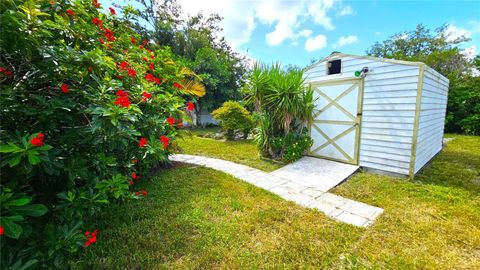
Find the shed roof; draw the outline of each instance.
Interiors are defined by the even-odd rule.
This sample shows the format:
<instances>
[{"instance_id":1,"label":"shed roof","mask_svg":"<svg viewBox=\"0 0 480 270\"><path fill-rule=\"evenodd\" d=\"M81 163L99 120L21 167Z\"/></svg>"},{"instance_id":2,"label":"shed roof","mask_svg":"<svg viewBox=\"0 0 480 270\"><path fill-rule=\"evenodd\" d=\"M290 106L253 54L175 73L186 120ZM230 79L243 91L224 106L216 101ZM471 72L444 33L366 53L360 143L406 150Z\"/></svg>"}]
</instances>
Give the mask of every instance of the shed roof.
<instances>
[{"instance_id":1,"label":"shed roof","mask_svg":"<svg viewBox=\"0 0 480 270\"><path fill-rule=\"evenodd\" d=\"M418 66L423 66L431 70L439 76L442 77L448 81L449 81L448 78L447 78L434 69L422 62L417 62L401 60L392 59L384 58L369 56L362 56L350 54L342 53L335 53L321 59L315 63L305 68L305 72L306 71L312 68L322 62L330 60L333 60L344 57L350 57L360 59L368 59L374 61L390 63L397 64L405 65Z\"/></svg>"},{"instance_id":2,"label":"shed roof","mask_svg":"<svg viewBox=\"0 0 480 270\"><path fill-rule=\"evenodd\" d=\"M329 56L325 57L321 59L315 63L307 67L305 70L307 70L322 62L330 60L332 60L344 57L349 57L361 59L369 59L375 61L392 63L406 65L419 66L423 66L421 65L427 66L422 62L416 62L400 60L383 58L370 56L362 56L350 54L342 53L336 53Z\"/></svg>"}]
</instances>

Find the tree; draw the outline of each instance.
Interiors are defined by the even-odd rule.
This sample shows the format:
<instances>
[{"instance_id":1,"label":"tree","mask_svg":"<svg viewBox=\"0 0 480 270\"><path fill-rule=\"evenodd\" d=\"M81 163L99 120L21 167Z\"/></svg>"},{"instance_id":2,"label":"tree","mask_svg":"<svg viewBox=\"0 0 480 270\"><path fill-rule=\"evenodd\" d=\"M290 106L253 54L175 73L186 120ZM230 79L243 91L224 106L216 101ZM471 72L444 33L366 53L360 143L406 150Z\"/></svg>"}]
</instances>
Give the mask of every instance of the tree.
<instances>
[{"instance_id":1,"label":"tree","mask_svg":"<svg viewBox=\"0 0 480 270\"><path fill-rule=\"evenodd\" d=\"M478 101L480 94L480 84L478 83L479 77L475 77L473 73L479 66L480 58L470 59L463 54L459 46L471 40L464 36L459 36L455 37L448 29L448 25L443 25L433 31L420 24L415 30L399 32L381 43L377 42L369 49L365 52L369 55L385 58L392 58L402 60L423 62L439 72L450 80L446 125L446 132L458 132L476 134L480 134L479 128L474 128L480 121L480 109L478 105Z\"/></svg>"},{"instance_id":2,"label":"tree","mask_svg":"<svg viewBox=\"0 0 480 270\"><path fill-rule=\"evenodd\" d=\"M449 78L457 78L463 74L469 72L472 64L462 53L458 45L471 40L464 36L453 38L451 34L447 30L449 25L444 25L432 31L420 23L415 30L399 32L381 43L377 42L366 52L369 55L385 58L392 58L402 60L423 62Z\"/></svg>"},{"instance_id":3,"label":"tree","mask_svg":"<svg viewBox=\"0 0 480 270\"><path fill-rule=\"evenodd\" d=\"M139 29L132 29L128 7L120 16L111 6L108 14L102 13L98 1L9 0L0 2L0 121L0 259L3 269L65 269L64 260L97 241L95 221L108 204L147 196L146 190L138 191L138 178L147 180L153 169L164 163L177 148L176 139L191 107L192 95L203 95L205 90L192 71L180 63L173 61L174 57L170 50L147 43L140 43Z\"/></svg>"},{"instance_id":4,"label":"tree","mask_svg":"<svg viewBox=\"0 0 480 270\"><path fill-rule=\"evenodd\" d=\"M200 13L182 20L183 11L175 0L166 0L159 2L152 0L138 0L147 12L143 12L142 18L149 22L154 28L149 36L158 44L171 47L173 53L180 56L183 61L196 73L202 78L207 90L207 95L200 99L195 109L198 114L203 109L210 111L218 107L227 100L238 100L242 97L240 88L244 80L246 70L244 57L233 50L223 37L217 35L223 30L218 26L223 18L216 14L205 16Z\"/></svg>"}]
</instances>

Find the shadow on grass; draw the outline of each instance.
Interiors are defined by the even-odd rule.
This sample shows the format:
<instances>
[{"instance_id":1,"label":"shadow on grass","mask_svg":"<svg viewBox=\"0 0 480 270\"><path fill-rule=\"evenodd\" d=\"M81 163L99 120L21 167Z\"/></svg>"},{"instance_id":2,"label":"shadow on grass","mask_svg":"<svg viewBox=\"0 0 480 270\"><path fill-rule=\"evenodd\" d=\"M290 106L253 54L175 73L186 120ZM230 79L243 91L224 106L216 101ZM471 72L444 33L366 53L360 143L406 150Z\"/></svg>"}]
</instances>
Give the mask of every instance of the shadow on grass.
<instances>
[{"instance_id":1,"label":"shadow on grass","mask_svg":"<svg viewBox=\"0 0 480 270\"><path fill-rule=\"evenodd\" d=\"M446 147L428 164L418 173L414 180L416 182L450 187L461 188L473 193L475 195L480 195L480 137L457 136L456 139L448 143Z\"/></svg>"},{"instance_id":2,"label":"shadow on grass","mask_svg":"<svg viewBox=\"0 0 480 270\"><path fill-rule=\"evenodd\" d=\"M316 265L331 266L345 249L352 245L361 235L362 229L336 222L315 211L306 209L281 199L265 191L235 179L225 174L201 167L184 167L165 171L153 180L143 182L136 190L146 189L149 193L146 199L111 206L99 217L98 226L101 232L98 242L87 249L85 254L70 264L73 269L153 269L166 268L170 269L213 268L257 268L265 266L273 267L287 264L294 268L303 265Z\"/></svg>"}]
</instances>

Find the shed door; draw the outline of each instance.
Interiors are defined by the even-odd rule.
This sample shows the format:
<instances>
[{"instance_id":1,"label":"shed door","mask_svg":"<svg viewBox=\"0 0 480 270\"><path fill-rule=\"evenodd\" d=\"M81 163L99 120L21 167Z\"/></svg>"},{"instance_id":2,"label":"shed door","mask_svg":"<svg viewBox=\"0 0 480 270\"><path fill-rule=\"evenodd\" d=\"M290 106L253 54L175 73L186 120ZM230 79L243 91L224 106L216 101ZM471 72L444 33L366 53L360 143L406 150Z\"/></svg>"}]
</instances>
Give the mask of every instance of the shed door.
<instances>
[{"instance_id":1,"label":"shed door","mask_svg":"<svg viewBox=\"0 0 480 270\"><path fill-rule=\"evenodd\" d=\"M359 134L360 134L362 90L363 85L361 79L356 79L345 81L333 81L316 83L312 83L312 87L314 91L315 105L314 120L310 129L311 136L314 141L313 145L310 150L310 155L339 161L352 164L358 164Z\"/></svg>"}]
</instances>

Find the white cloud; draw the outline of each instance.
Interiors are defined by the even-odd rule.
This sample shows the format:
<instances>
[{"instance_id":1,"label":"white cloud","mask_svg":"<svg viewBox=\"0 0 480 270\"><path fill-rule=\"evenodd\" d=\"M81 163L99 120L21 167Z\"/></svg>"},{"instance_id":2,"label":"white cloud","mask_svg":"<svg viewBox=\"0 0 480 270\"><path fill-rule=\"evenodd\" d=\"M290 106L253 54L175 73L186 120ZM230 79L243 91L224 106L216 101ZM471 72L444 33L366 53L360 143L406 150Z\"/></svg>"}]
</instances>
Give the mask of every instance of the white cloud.
<instances>
[{"instance_id":1,"label":"white cloud","mask_svg":"<svg viewBox=\"0 0 480 270\"><path fill-rule=\"evenodd\" d=\"M478 52L477 53L477 48L475 45L471 45L471 46L464 49L460 52L467 60L471 61L477 56ZM476 67L472 67L470 71L471 71L471 75L476 77L480 76L480 69L479 71Z\"/></svg>"},{"instance_id":2,"label":"white cloud","mask_svg":"<svg viewBox=\"0 0 480 270\"><path fill-rule=\"evenodd\" d=\"M350 15L354 13L354 11L352 7L350 6L345 6L345 8L344 6L340 12L340 16Z\"/></svg>"},{"instance_id":3,"label":"white cloud","mask_svg":"<svg viewBox=\"0 0 480 270\"><path fill-rule=\"evenodd\" d=\"M377 31L373 33L376 34L374 35L378 36L382 35L382 32Z\"/></svg>"},{"instance_id":4,"label":"white cloud","mask_svg":"<svg viewBox=\"0 0 480 270\"><path fill-rule=\"evenodd\" d=\"M467 38L471 38L472 34L471 32L466 30L467 29L460 28L452 24L449 24L446 28L443 34L444 34L447 42L452 42L464 37Z\"/></svg>"},{"instance_id":5,"label":"white cloud","mask_svg":"<svg viewBox=\"0 0 480 270\"><path fill-rule=\"evenodd\" d=\"M331 21L331 18L326 15L327 11L332 7L333 3L333 1L321 1L319 2L311 3L307 5L308 14L312 18L314 23L322 26L327 30L334 30L335 28Z\"/></svg>"},{"instance_id":6,"label":"white cloud","mask_svg":"<svg viewBox=\"0 0 480 270\"><path fill-rule=\"evenodd\" d=\"M351 35L347 36L341 36L336 44L333 45L333 48L337 48L342 47L346 45L353 44L358 42L358 37L354 35Z\"/></svg>"},{"instance_id":7,"label":"white cloud","mask_svg":"<svg viewBox=\"0 0 480 270\"><path fill-rule=\"evenodd\" d=\"M464 49L460 52L464 55L465 58L469 60L473 60L476 57L477 53L477 49L475 45L471 45L471 46Z\"/></svg>"},{"instance_id":8,"label":"white cloud","mask_svg":"<svg viewBox=\"0 0 480 270\"><path fill-rule=\"evenodd\" d=\"M282 22L277 23L277 24L274 31L269 33L267 33L266 38L267 43L271 46L275 46L281 44L284 40L288 38L293 38L294 34L293 30L287 22L282 21Z\"/></svg>"},{"instance_id":9,"label":"white cloud","mask_svg":"<svg viewBox=\"0 0 480 270\"><path fill-rule=\"evenodd\" d=\"M249 42L253 32L259 24L263 24L273 27L273 30L266 34L265 39L268 45L273 46L279 45L286 40L296 41L299 37L309 37L313 32L303 32L299 30L306 21L312 21L317 25L321 26L326 30L331 30L335 29L331 19L327 14L339 0L299 0L295 1L287 0L259 0L253 1L231 0L205 0L201 1L195 0L178 0L178 2L183 8L188 15L195 15L199 12L203 12L206 15L217 13L224 18L220 26L224 29L222 33L233 48L238 49L240 46Z\"/></svg>"},{"instance_id":10,"label":"white cloud","mask_svg":"<svg viewBox=\"0 0 480 270\"><path fill-rule=\"evenodd\" d=\"M301 36L306 37L310 37L313 32L313 31L309 29L305 29L303 30L298 33L300 37Z\"/></svg>"},{"instance_id":11,"label":"white cloud","mask_svg":"<svg viewBox=\"0 0 480 270\"><path fill-rule=\"evenodd\" d=\"M326 47L327 45L327 37L324 35L318 35L312 38L307 38L305 45L305 50L309 52L319 50Z\"/></svg>"}]
</instances>

